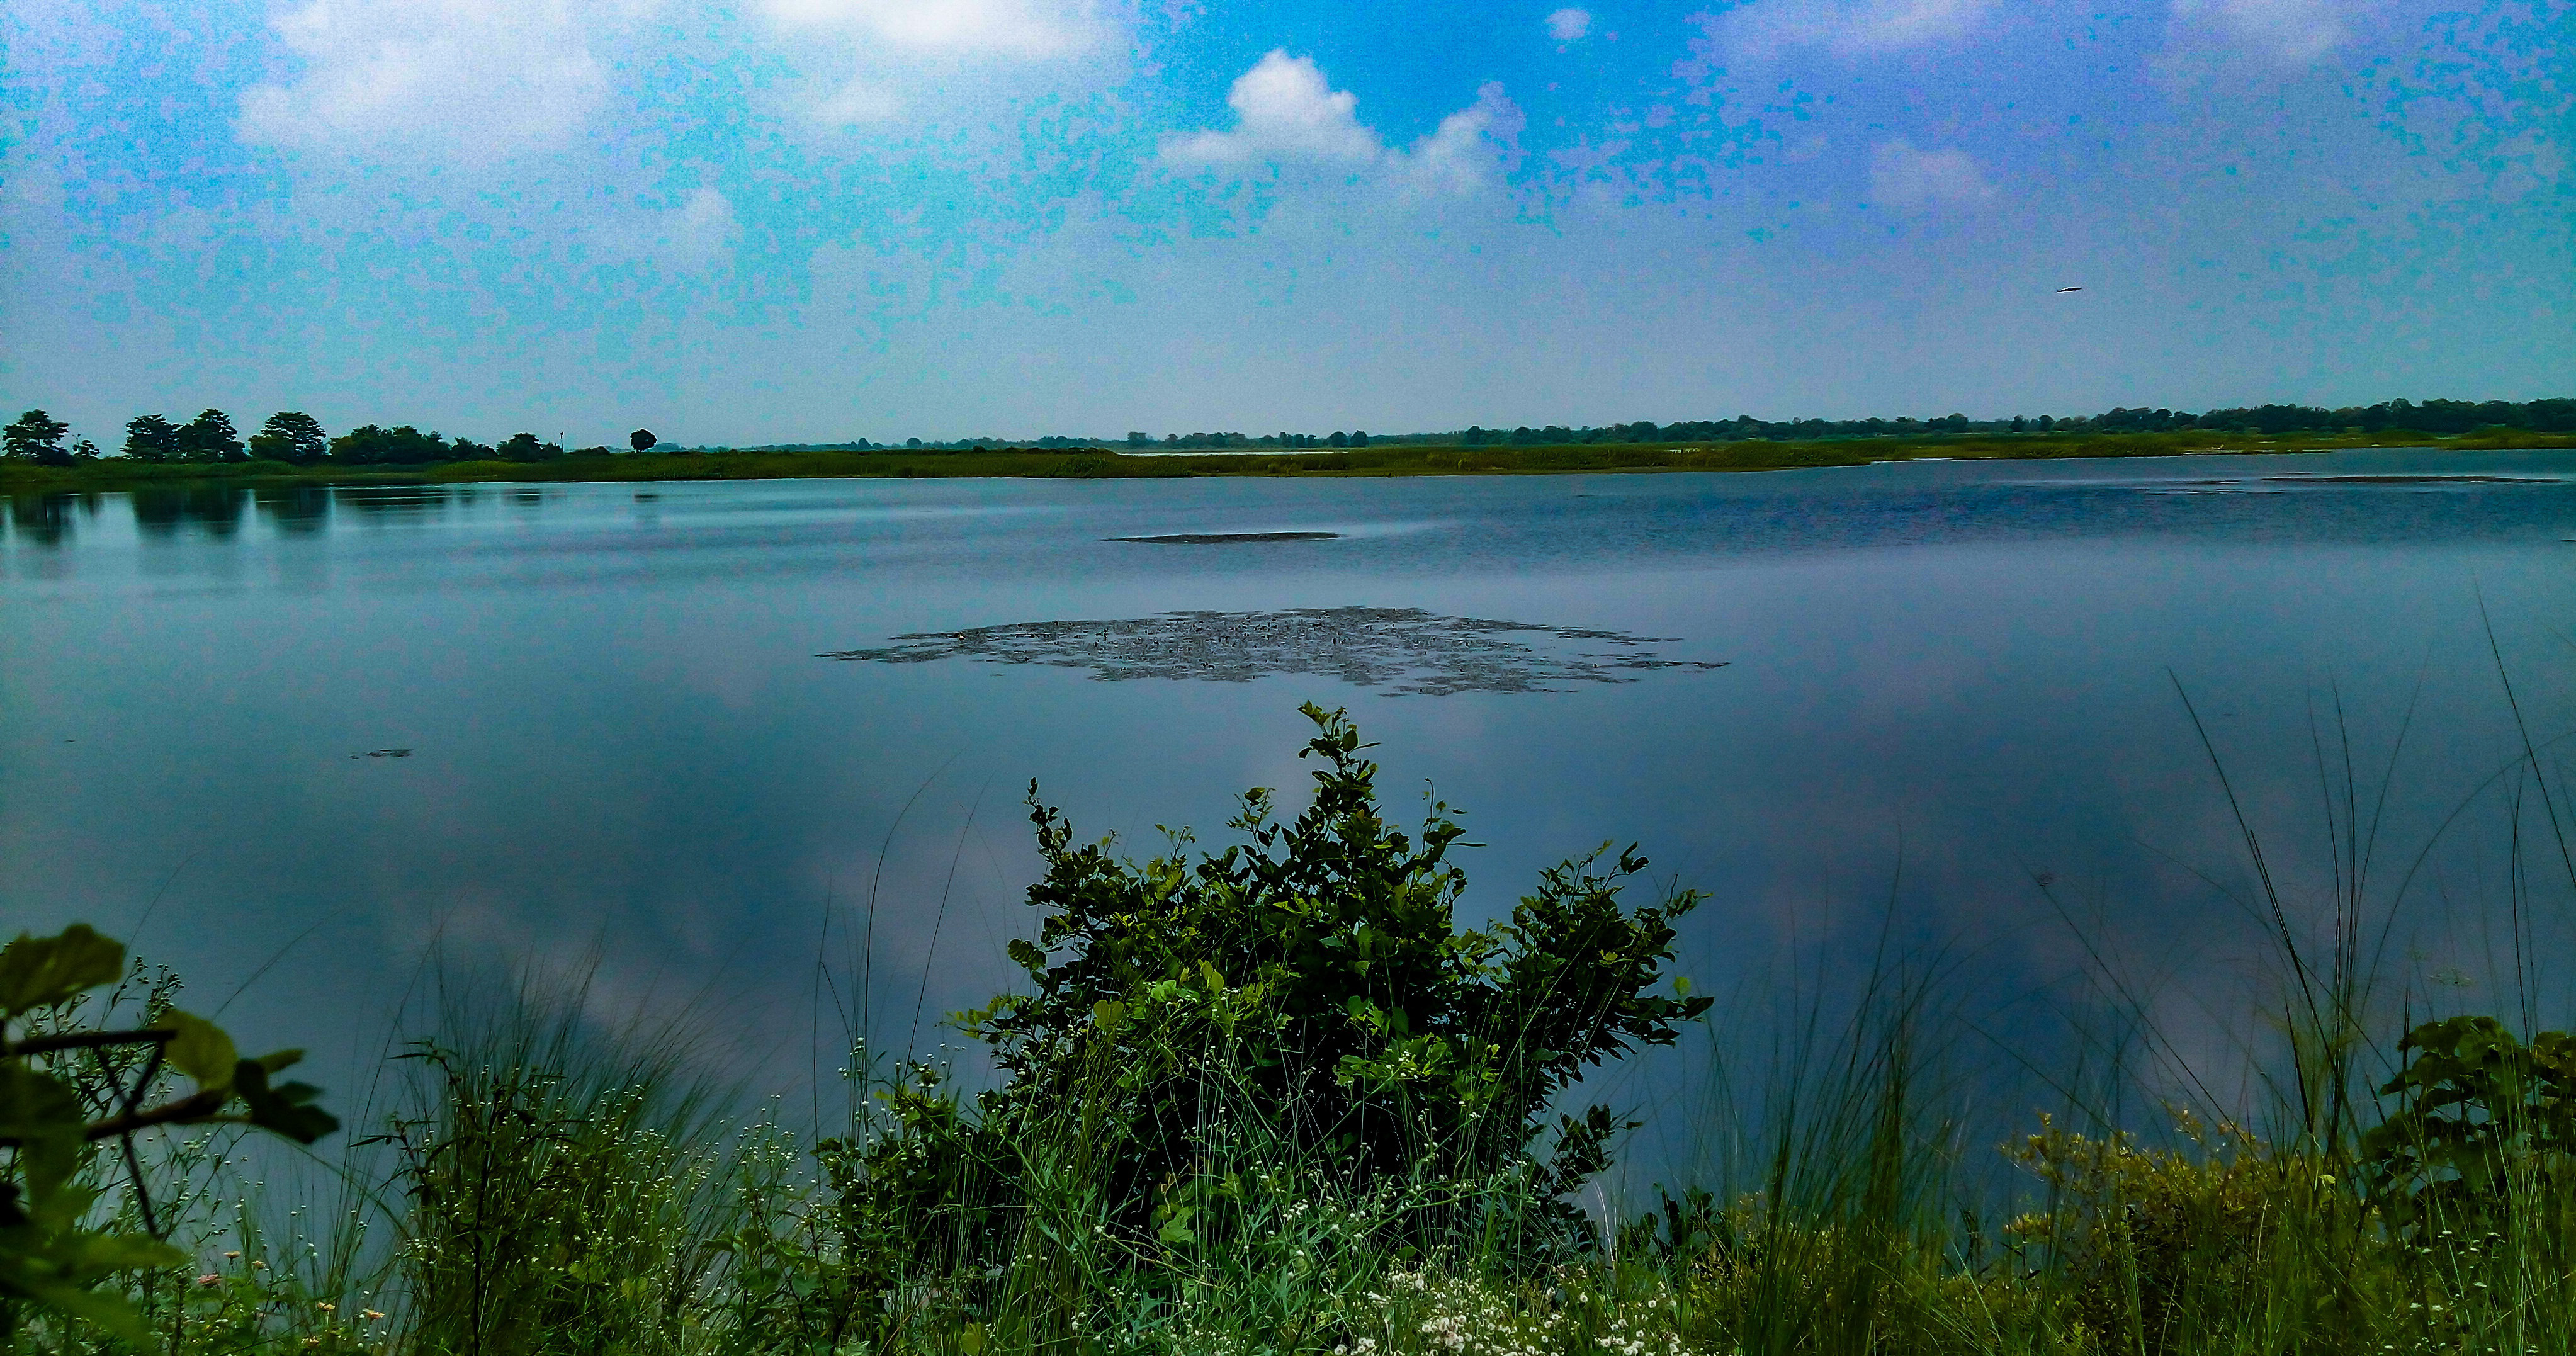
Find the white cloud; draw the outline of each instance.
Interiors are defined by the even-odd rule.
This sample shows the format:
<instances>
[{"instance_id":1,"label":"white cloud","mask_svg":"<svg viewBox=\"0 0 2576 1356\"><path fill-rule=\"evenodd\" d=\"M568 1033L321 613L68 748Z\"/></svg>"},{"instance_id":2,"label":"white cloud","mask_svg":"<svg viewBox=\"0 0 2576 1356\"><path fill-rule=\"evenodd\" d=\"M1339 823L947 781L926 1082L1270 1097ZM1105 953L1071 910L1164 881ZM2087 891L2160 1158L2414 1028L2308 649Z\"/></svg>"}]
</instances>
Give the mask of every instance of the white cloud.
<instances>
[{"instance_id":1,"label":"white cloud","mask_svg":"<svg viewBox=\"0 0 2576 1356\"><path fill-rule=\"evenodd\" d=\"M1167 143L1165 157L1184 163L1224 165L1259 161L1363 164L1376 161L1383 152L1379 136L1356 119L1356 95L1334 90L1311 58L1291 57L1280 48L1269 53L1233 83L1226 102L1239 115L1235 130L1203 132Z\"/></svg>"},{"instance_id":2,"label":"white cloud","mask_svg":"<svg viewBox=\"0 0 2576 1356\"><path fill-rule=\"evenodd\" d=\"M889 122L902 112L904 102L900 94L883 84L861 77L844 84L813 107L813 117L827 124L860 124Z\"/></svg>"},{"instance_id":3,"label":"white cloud","mask_svg":"<svg viewBox=\"0 0 2576 1356\"><path fill-rule=\"evenodd\" d=\"M1870 172L1872 196L1875 202L1898 207L1970 206L1994 198L1996 192L1964 150L1920 150L1901 137L1874 148Z\"/></svg>"},{"instance_id":4,"label":"white cloud","mask_svg":"<svg viewBox=\"0 0 2576 1356\"><path fill-rule=\"evenodd\" d=\"M1844 57L1875 55L1956 40L1972 29L1992 6L1993 0L1760 0L1719 17L1701 17L1700 23L1735 53L1763 59L1797 48L1820 48Z\"/></svg>"},{"instance_id":5,"label":"white cloud","mask_svg":"<svg viewBox=\"0 0 2576 1356\"><path fill-rule=\"evenodd\" d=\"M2183 24L2213 26L2236 44L2257 49L2263 54L2294 62L2314 61L2342 42L2346 34L2339 5L2333 0L2174 0L2174 15Z\"/></svg>"},{"instance_id":6,"label":"white cloud","mask_svg":"<svg viewBox=\"0 0 2576 1356\"><path fill-rule=\"evenodd\" d=\"M1551 37L1559 43L1572 43L1582 40L1588 35L1593 19L1591 12L1581 8L1569 7L1556 10L1547 15L1544 22Z\"/></svg>"},{"instance_id":7,"label":"white cloud","mask_svg":"<svg viewBox=\"0 0 2576 1356\"><path fill-rule=\"evenodd\" d=\"M1114 28L1093 0L767 0L770 16L789 29L831 31L917 53L960 56L1042 59L1079 54L1102 45Z\"/></svg>"},{"instance_id":8,"label":"white cloud","mask_svg":"<svg viewBox=\"0 0 2576 1356\"><path fill-rule=\"evenodd\" d=\"M1403 176L1417 190L1464 195L1478 191L1518 164L1520 153L1518 137L1527 124L1524 112L1506 95L1501 82L1488 82L1479 88L1477 102L1445 118L1434 132L1424 136L1399 158Z\"/></svg>"},{"instance_id":9,"label":"white cloud","mask_svg":"<svg viewBox=\"0 0 2576 1356\"><path fill-rule=\"evenodd\" d=\"M678 207L659 213L633 238L640 255L682 268L701 269L726 260L739 229L730 201L715 188L701 187L692 191Z\"/></svg>"},{"instance_id":10,"label":"white cloud","mask_svg":"<svg viewBox=\"0 0 2576 1356\"><path fill-rule=\"evenodd\" d=\"M1227 99L1238 118L1233 130L1202 132L1172 139L1164 146L1164 157L1175 165L1225 167L1317 165L1365 173L1415 194L1468 195L1492 185L1521 162L1519 139L1527 118L1498 81L1481 85L1475 102L1443 119L1433 131L1403 149L1386 148L1379 133L1357 120L1355 93L1335 89L1313 60L1274 49L1234 82Z\"/></svg>"},{"instance_id":11,"label":"white cloud","mask_svg":"<svg viewBox=\"0 0 2576 1356\"><path fill-rule=\"evenodd\" d=\"M310 5L283 13L273 23L286 47L305 62L303 71L291 82L255 84L242 93L236 131L248 142L299 148L380 149L400 147L487 157L527 144L560 141L576 131L605 97L608 75L588 46L590 38L628 10L623 4L554 0L314 0Z\"/></svg>"}]
</instances>

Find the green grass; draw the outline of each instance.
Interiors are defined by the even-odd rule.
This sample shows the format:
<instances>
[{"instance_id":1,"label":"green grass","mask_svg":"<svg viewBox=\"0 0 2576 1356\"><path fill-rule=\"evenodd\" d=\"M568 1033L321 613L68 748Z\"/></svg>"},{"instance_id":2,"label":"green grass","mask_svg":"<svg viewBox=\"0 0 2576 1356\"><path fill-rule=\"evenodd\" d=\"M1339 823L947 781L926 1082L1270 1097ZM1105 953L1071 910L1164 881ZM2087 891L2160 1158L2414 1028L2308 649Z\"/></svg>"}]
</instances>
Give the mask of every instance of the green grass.
<instances>
[{"instance_id":1,"label":"green grass","mask_svg":"<svg viewBox=\"0 0 2576 1356\"><path fill-rule=\"evenodd\" d=\"M2431 447L2461 449L2538 449L2576 446L2576 435L2491 429L2449 438L2394 429L2376 434L2228 434L2205 430L2170 433L1958 435L1911 438L1649 444L1450 447L1404 444L1345 450L1143 455L1097 450L723 452L565 458L543 463L465 462L413 467L288 466L280 463L148 464L109 459L64 469L0 462L0 492L121 490L212 481L262 485L395 483L592 482L809 478L933 478L978 477L1109 479L1217 476L1388 476L1776 470L1936 458L2045 459L2181 455L2196 452L2312 452L2364 447Z\"/></svg>"}]
</instances>

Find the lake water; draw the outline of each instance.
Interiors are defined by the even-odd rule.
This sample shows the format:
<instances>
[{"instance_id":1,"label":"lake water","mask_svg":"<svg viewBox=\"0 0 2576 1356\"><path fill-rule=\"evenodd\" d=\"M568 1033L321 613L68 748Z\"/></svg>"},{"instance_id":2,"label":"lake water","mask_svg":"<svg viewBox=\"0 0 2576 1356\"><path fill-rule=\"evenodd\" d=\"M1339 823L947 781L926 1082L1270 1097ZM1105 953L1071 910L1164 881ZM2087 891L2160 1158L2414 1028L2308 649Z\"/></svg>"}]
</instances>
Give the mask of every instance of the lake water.
<instances>
[{"instance_id":1,"label":"lake water","mask_svg":"<svg viewBox=\"0 0 2576 1356\"><path fill-rule=\"evenodd\" d=\"M2576 454L2391 452L2097 462L1927 463L1787 473L1352 480L734 482L114 495L16 501L0 549L0 885L10 931L87 918L175 967L254 1044L307 1043L333 1061L370 1049L435 952L452 971L597 962L596 1003L696 1008L749 1044L763 1086L794 1088L814 1060L819 955L843 990L871 899L876 1043L936 1045L935 1019L1009 980L1003 941L1034 928L1019 895L1036 868L1021 800L1031 779L1084 830L1152 850L1161 824L1218 836L1239 790L1302 785L1300 701L1347 707L1379 748L1389 803L1410 818L1427 786L1467 812L1475 909L1502 910L1546 862L1614 840L1713 897L1687 924L1682 969L1736 1012L1846 984L1882 947L1934 959L2000 1045L2099 1005L2090 956L2113 963L2179 1053L2223 1064L2272 985L2241 839L2182 695L2188 694L2297 911L2332 898L2318 746L2342 795L2338 701L2366 811L2410 711L2369 893L2387 899L2443 816L2477 796L2410 881L2384 969L2422 1000L2509 1007L2507 795L2520 785L2527 832L2548 809L2511 769L2521 747L2497 660L2537 740L2576 726ZM2562 867L2533 886L2547 928L2568 916ZM1653 1104L1681 1082L1629 1076L1618 1095ZM1232 534L1335 534L1272 540L1116 541Z\"/></svg>"}]
</instances>

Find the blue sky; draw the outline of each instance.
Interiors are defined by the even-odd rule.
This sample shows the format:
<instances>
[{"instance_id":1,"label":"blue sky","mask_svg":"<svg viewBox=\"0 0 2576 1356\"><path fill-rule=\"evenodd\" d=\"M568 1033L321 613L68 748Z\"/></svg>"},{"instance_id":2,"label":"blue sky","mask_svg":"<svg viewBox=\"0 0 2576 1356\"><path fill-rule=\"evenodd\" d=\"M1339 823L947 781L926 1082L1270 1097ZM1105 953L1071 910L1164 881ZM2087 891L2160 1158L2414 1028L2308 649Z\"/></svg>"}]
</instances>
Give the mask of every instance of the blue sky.
<instances>
[{"instance_id":1,"label":"blue sky","mask_svg":"<svg viewBox=\"0 0 2576 1356\"><path fill-rule=\"evenodd\" d=\"M105 445L134 412L308 410L332 427L403 420L488 440L520 429L610 443L640 423L681 442L1444 427L1694 418L2093 412L2104 407L2576 394L2576 10L2563 0L2108 0L1778 0L1670 5L1227 3L1222 0L278 0L15 0L0 17L9 118L0 157L0 406L43 405Z\"/></svg>"}]
</instances>

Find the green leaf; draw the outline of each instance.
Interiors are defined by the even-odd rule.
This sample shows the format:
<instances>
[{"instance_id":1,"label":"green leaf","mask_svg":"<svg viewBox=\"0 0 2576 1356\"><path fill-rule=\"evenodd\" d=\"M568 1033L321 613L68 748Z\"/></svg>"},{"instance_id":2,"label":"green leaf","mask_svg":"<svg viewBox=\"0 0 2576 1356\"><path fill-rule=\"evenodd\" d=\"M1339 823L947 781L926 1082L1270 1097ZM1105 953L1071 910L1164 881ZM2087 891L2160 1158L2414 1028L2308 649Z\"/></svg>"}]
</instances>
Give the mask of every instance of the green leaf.
<instances>
[{"instance_id":1,"label":"green leaf","mask_svg":"<svg viewBox=\"0 0 2576 1356\"><path fill-rule=\"evenodd\" d=\"M88 989L117 980L123 973L125 949L121 943L102 936L86 925L74 924L55 936L38 939L24 933L0 949L0 1017L10 1017L60 1003Z\"/></svg>"},{"instance_id":2,"label":"green leaf","mask_svg":"<svg viewBox=\"0 0 2576 1356\"><path fill-rule=\"evenodd\" d=\"M270 1086L269 1071L262 1060L243 1059L237 1062L232 1086L247 1108L249 1123L308 1145L339 1128L335 1117L310 1103L320 1090L298 1081Z\"/></svg>"},{"instance_id":3,"label":"green leaf","mask_svg":"<svg viewBox=\"0 0 2576 1356\"><path fill-rule=\"evenodd\" d=\"M156 1336L148 1330L139 1311L120 1298L90 1290L84 1286L33 1275L20 1275L8 1254L0 1253L0 1292L21 1295L41 1306L52 1308L105 1329L115 1335L140 1345L155 1342Z\"/></svg>"},{"instance_id":4,"label":"green leaf","mask_svg":"<svg viewBox=\"0 0 2576 1356\"><path fill-rule=\"evenodd\" d=\"M19 1061L0 1063L0 1139L15 1140L31 1198L30 1210L40 1210L45 1202L78 1166L85 1122L75 1090L51 1076L34 1071Z\"/></svg>"},{"instance_id":5,"label":"green leaf","mask_svg":"<svg viewBox=\"0 0 2576 1356\"><path fill-rule=\"evenodd\" d=\"M1046 959L1042 951L1025 939L1013 938L1006 951L1012 960L1033 974L1046 969Z\"/></svg>"},{"instance_id":6,"label":"green leaf","mask_svg":"<svg viewBox=\"0 0 2576 1356\"><path fill-rule=\"evenodd\" d=\"M1127 1011L1125 1003L1113 1000L1100 1000L1093 1005L1093 1020L1096 1027L1103 1032L1113 1032L1123 1023Z\"/></svg>"},{"instance_id":7,"label":"green leaf","mask_svg":"<svg viewBox=\"0 0 2576 1356\"><path fill-rule=\"evenodd\" d=\"M77 1231L71 1235L70 1245L59 1250L65 1257L64 1271L77 1276L93 1276L113 1271L185 1265L190 1259L189 1254L171 1245L144 1234L117 1234Z\"/></svg>"},{"instance_id":8,"label":"green leaf","mask_svg":"<svg viewBox=\"0 0 2576 1356\"><path fill-rule=\"evenodd\" d=\"M212 1022L173 1008L154 1028L174 1032L166 1047L167 1062L194 1081L202 1090L221 1090L231 1087L240 1058L232 1039Z\"/></svg>"}]
</instances>

